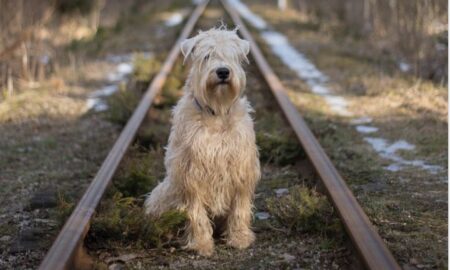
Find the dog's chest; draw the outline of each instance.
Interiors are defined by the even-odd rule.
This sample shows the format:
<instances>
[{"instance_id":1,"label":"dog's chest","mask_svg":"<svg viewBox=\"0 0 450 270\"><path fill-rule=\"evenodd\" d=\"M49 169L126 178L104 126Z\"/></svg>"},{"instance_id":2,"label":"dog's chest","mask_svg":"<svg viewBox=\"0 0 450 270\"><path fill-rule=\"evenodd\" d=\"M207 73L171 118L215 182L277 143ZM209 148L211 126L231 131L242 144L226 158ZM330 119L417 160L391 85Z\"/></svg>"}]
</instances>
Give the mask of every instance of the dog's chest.
<instances>
[{"instance_id":1,"label":"dog's chest","mask_svg":"<svg viewBox=\"0 0 450 270\"><path fill-rule=\"evenodd\" d=\"M233 129L231 130L213 130L204 128L199 130L194 139L191 150L195 156L210 165L216 164L217 165L223 166L223 164L231 164L239 154L239 153L247 148L249 143L249 139L244 130Z\"/></svg>"}]
</instances>

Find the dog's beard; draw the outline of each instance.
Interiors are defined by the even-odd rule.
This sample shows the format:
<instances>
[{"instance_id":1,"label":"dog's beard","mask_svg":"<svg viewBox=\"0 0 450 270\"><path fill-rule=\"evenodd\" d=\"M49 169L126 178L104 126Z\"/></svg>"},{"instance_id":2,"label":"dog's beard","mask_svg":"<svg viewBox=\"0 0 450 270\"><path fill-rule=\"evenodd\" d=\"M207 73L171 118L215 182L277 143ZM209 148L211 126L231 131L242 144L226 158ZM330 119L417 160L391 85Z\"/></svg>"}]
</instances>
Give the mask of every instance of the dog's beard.
<instances>
[{"instance_id":1,"label":"dog's beard","mask_svg":"<svg viewBox=\"0 0 450 270\"><path fill-rule=\"evenodd\" d=\"M207 94L206 96L207 100L206 101L207 105L217 112L221 114L227 113L233 104L239 96L240 92L240 88L239 81L232 77L227 80L221 80L217 78L211 77L206 80L206 88L205 90Z\"/></svg>"}]
</instances>

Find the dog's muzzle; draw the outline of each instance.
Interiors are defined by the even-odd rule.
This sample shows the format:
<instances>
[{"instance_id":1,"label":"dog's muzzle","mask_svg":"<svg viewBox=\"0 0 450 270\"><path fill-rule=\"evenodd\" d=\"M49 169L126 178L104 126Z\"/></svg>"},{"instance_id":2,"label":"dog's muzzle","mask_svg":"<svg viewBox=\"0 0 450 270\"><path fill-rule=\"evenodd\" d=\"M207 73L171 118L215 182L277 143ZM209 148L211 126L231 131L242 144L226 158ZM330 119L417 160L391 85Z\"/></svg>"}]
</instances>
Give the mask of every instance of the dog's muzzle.
<instances>
[{"instance_id":1,"label":"dog's muzzle","mask_svg":"<svg viewBox=\"0 0 450 270\"><path fill-rule=\"evenodd\" d=\"M219 80L219 84L227 84L229 83L230 71L228 68L225 67L221 67L216 70L216 74L220 81Z\"/></svg>"}]
</instances>

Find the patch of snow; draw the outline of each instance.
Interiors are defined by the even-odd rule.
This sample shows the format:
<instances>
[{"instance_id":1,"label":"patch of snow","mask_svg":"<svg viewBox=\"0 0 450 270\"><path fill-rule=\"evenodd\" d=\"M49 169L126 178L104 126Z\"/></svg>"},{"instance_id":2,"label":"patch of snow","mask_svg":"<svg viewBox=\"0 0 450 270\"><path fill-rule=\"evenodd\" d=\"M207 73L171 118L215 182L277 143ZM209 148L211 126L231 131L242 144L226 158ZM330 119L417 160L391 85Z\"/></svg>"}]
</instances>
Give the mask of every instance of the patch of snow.
<instances>
[{"instance_id":1,"label":"patch of snow","mask_svg":"<svg viewBox=\"0 0 450 270\"><path fill-rule=\"evenodd\" d=\"M112 73L108 73L106 77L109 82L118 82L123 79L121 75L122 74L120 74L116 72L110 72Z\"/></svg>"},{"instance_id":2,"label":"patch of snow","mask_svg":"<svg viewBox=\"0 0 450 270\"><path fill-rule=\"evenodd\" d=\"M164 21L164 24L168 27L172 27L178 25L183 21L184 15L180 12L175 12Z\"/></svg>"},{"instance_id":3,"label":"patch of snow","mask_svg":"<svg viewBox=\"0 0 450 270\"><path fill-rule=\"evenodd\" d=\"M402 164L395 163L393 164L392 164L388 166L384 167L385 169L389 171L394 172L400 171L400 170L404 167L400 165Z\"/></svg>"},{"instance_id":4,"label":"patch of snow","mask_svg":"<svg viewBox=\"0 0 450 270\"><path fill-rule=\"evenodd\" d=\"M356 125L356 130L360 133L364 133L364 134L377 132L379 129L377 127L371 126L362 125L358 125L357 127Z\"/></svg>"},{"instance_id":5,"label":"patch of snow","mask_svg":"<svg viewBox=\"0 0 450 270\"><path fill-rule=\"evenodd\" d=\"M347 105L348 105L347 101L344 97L333 95L326 95L324 96L323 96L326 102L328 103L332 110L338 113L343 116L351 116L352 114L347 109Z\"/></svg>"},{"instance_id":6,"label":"patch of snow","mask_svg":"<svg viewBox=\"0 0 450 270\"><path fill-rule=\"evenodd\" d=\"M286 188L278 188L280 189L276 189L275 192L278 198L279 197L280 197L289 193L289 190Z\"/></svg>"},{"instance_id":7,"label":"patch of snow","mask_svg":"<svg viewBox=\"0 0 450 270\"><path fill-rule=\"evenodd\" d=\"M297 72L298 76L302 79L306 81L312 88L316 85L324 86L319 84L327 82L327 77L320 71L316 67L306 56L298 51L291 45L286 37L280 33L273 31L265 31L260 34L269 46L271 46L272 50L288 67ZM318 93L322 93L329 94L329 89L325 90L321 88Z\"/></svg>"},{"instance_id":8,"label":"patch of snow","mask_svg":"<svg viewBox=\"0 0 450 270\"><path fill-rule=\"evenodd\" d=\"M411 67L409 64L403 61L400 61L398 64L399 68L401 71L406 73L406 72L410 71Z\"/></svg>"},{"instance_id":9,"label":"patch of snow","mask_svg":"<svg viewBox=\"0 0 450 270\"><path fill-rule=\"evenodd\" d=\"M109 85L105 86L100 89L89 94L89 97L92 98L104 97L109 96L116 92L118 90L118 86L116 85Z\"/></svg>"},{"instance_id":10,"label":"patch of snow","mask_svg":"<svg viewBox=\"0 0 450 270\"><path fill-rule=\"evenodd\" d=\"M105 101L99 98L88 98L86 102L86 106L87 110L94 110L95 112L99 112L106 111L108 108L108 106Z\"/></svg>"},{"instance_id":11,"label":"patch of snow","mask_svg":"<svg viewBox=\"0 0 450 270\"><path fill-rule=\"evenodd\" d=\"M364 116L365 117L355 118L357 119L352 119L350 122L350 124L355 125L367 124L372 122L373 120L372 118Z\"/></svg>"},{"instance_id":12,"label":"patch of snow","mask_svg":"<svg viewBox=\"0 0 450 270\"><path fill-rule=\"evenodd\" d=\"M256 218L260 220L266 220L270 218L270 214L266 212L259 212L255 213Z\"/></svg>"},{"instance_id":13,"label":"patch of snow","mask_svg":"<svg viewBox=\"0 0 450 270\"><path fill-rule=\"evenodd\" d=\"M120 63L117 67L117 72L120 74L126 75L130 74L133 70L133 65L131 63L123 62L125 63Z\"/></svg>"},{"instance_id":14,"label":"patch of snow","mask_svg":"<svg viewBox=\"0 0 450 270\"><path fill-rule=\"evenodd\" d=\"M122 63L118 64L115 72L108 73L107 76L107 80L111 82L118 82L122 80L133 71L133 67L132 63L128 62L120 62Z\"/></svg>"},{"instance_id":15,"label":"patch of snow","mask_svg":"<svg viewBox=\"0 0 450 270\"><path fill-rule=\"evenodd\" d=\"M261 30L266 28L267 27L267 23L260 17L252 12L246 5L242 3L238 0L228 0L228 3L234 7L243 18L244 18L254 27Z\"/></svg>"},{"instance_id":16,"label":"patch of snow","mask_svg":"<svg viewBox=\"0 0 450 270\"><path fill-rule=\"evenodd\" d=\"M381 157L394 162L394 163L384 168L387 170L395 172L401 170L405 166L411 166L420 168L429 172L435 174L443 169L439 166L426 164L423 160L406 160L398 155L396 152L400 150L406 150L410 151L415 149L415 146L409 143L404 140L399 140L391 144L389 144L386 139L381 138L367 137L363 139L370 144L373 148Z\"/></svg>"},{"instance_id":17,"label":"patch of snow","mask_svg":"<svg viewBox=\"0 0 450 270\"><path fill-rule=\"evenodd\" d=\"M323 97L333 111L344 116L350 116L351 114L347 109L347 101L344 97L332 94L332 92L326 85L328 77L321 72L307 57L292 46L284 35L274 31L265 31L261 33L262 37L271 48L275 55L276 55L281 59L284 64L297 73L298 77L305 81L310 88L314 93Z\"/></svg>"},{"instance_id":18,"label":"patch of snow","mask_svg":"<svg viewBox=\"0 0 450 270\"><path fill-rule=\"evenodd\" d=\"M132 58L132 54L123 54L121 55L108 55L106 58L106 60L112 63L130 62L131 62Z\"/></svg>"}]
</instances>

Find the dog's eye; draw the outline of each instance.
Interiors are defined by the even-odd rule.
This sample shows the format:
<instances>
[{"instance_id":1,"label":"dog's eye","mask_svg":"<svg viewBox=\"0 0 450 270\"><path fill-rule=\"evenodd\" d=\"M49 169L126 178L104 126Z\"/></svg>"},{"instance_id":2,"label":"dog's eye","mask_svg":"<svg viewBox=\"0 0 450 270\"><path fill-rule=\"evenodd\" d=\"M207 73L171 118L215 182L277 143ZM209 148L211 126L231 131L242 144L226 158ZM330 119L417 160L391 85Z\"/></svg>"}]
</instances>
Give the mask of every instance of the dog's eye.
<instances>
[{"instance_id":1,"label":"dog's eye","mask_svg":"<svg viewBox=\"0 0 450 270\"><path fill-rule=\"evenodd\" d=\"M204 58L204 60L208 60L210 55L208 53Z\"/></svg>"}]
</instances>

